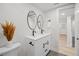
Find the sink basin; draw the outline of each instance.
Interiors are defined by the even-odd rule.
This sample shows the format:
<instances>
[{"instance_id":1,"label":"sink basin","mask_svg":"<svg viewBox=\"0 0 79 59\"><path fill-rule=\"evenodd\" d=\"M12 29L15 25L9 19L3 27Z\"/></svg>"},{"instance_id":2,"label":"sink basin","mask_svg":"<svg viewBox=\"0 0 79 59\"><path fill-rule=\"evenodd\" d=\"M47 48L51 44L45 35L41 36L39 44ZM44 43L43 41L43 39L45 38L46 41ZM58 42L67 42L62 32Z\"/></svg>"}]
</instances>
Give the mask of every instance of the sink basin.
<instances>
[{"instance_id":1,"label":"sink basin","mask_svg":"<svg viewBox=\"0 0 79 59\"><path fill-rule=\"evenodd\" d=\"M29 39L37 40L46 36L50 35L50 33L44 33L46 34L42 34L35 36L24 36Z\"/></svg>"}]
</instances>

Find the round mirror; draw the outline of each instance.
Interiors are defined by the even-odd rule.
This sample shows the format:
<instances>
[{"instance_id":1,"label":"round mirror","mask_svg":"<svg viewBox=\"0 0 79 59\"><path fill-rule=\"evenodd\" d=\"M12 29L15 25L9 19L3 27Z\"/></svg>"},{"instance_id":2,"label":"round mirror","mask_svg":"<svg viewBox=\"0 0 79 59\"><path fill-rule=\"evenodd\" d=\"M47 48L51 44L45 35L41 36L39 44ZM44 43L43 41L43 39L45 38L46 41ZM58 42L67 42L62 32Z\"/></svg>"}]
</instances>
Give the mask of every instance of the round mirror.
<instances>
[{"instance_id":1,"label":"round mirror","mask_svg":"<svg viewBox=\"0 0 79 59\"><path fill-rule=\"evenodd\" d=\"M39 29L42 29L43 27L43 18L40 14L37 19L37 24Z\"/></svg>"},{"instance_id":2,"label":"round mirror","mask_svg":"<svg viewBox=\"0 0 79 59\"><path fill-rule=\"evenodd\" d=\"M34 11L29 11L28 15L27 16L27 23L30 29L33 30L35 29L37 21L37 19L36 15Z\"/></svg>"}]
</instances>

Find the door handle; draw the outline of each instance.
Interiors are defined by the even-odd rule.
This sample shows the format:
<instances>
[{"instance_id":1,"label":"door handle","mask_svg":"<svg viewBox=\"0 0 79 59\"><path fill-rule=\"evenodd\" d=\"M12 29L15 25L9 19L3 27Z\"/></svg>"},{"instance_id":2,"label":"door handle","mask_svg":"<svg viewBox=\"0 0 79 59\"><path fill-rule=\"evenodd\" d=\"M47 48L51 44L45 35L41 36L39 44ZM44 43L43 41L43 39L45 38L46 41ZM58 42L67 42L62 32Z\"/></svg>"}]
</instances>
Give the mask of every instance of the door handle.
<instances>
[{"instance_id":1,"label":"door handle","mask_svg":"<svg viewBox=\"0 0 79 59\"><path fill-rule=\"evenodd\" d=\"M76 39L79 40L79 38Z\"/></svg>"}]
</instances>

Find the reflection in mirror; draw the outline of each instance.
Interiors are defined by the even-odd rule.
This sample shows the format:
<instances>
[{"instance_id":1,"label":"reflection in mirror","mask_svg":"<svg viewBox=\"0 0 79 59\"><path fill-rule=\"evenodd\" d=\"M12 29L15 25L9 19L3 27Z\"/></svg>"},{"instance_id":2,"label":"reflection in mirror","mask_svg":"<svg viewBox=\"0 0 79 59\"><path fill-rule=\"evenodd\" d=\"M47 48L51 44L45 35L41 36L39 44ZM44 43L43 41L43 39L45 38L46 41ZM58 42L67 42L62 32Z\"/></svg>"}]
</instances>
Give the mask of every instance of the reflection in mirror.
<instances>
[{"instance_id":1,"label":"reflection in mirror","mask_svg":"<svg viewBox=\"0 0 79 59\"><path fill-rule=\"evenodd\" d=\"M38 14L37 23L38 27L41 31L41 35L42 34L44 30L43 29L43 22L44 24L43 20L43 16L39 15Z\"/></svg>"},{"instance_id":2,"label":"reflection in mirror","mask_svg":"<svg viewBox=\"0 0 79 59\"><path fill-rule=\"evenodd\" d=\"M29 11L29 12L27 16L27 22L28 26L32 31L32 35L34 36L36 26L37 22L37 18L35 12L33 11Z\"/></svg>"}]
</instances>

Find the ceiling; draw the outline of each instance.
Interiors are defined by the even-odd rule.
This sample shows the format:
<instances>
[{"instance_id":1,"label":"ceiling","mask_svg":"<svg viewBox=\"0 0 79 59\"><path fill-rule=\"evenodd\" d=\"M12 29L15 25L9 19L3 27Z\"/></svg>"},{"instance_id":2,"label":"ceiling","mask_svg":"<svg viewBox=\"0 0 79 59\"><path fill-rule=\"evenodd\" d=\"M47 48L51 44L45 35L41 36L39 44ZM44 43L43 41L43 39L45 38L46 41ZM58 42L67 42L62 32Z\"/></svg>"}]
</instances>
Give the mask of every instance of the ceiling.
<instances>
[{"instance_id":1,"label":"ceiling","mask_svg":"<svg viewBox=\"0 0 79 59\"><path fill-rule=\"evenodd\" d=\"M73 4L71 3L31 3L31 5L32 5L39 9L43 12L46 12L52 9L60 7L67 5Z\"/></svg>"}]
</instances>

